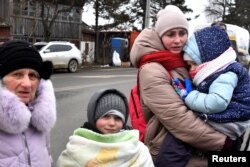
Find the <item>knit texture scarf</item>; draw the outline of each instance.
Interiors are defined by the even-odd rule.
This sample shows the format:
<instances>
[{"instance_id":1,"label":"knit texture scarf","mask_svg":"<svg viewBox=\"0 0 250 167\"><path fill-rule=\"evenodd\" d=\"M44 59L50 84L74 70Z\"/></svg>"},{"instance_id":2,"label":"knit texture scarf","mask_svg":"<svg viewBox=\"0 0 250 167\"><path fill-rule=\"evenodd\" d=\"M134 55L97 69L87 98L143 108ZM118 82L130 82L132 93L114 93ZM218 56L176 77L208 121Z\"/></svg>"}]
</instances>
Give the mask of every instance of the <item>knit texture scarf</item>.
<instances>
[{"instance_id":1,"label":"knit texture scarf","mask_svg":"<svg viewBox=\"0 0 250 167\"><path fill-rule=\"evenodd\" d=\"M156 52L143 56L140 60L140 64L139 67L147 63L154 62L160 63L164 68L168 71L175 69L179 67L186 67L186 65L181 55L182 54L171 53L171 52L167 50L164 50Z\"/></svg>"},{"instance_id":2,"label":"knit texture scarf","mask_svg":"<svg viewBox=\"0 0 250 167\"><path fill-rule=\"evenodd\" d=\"M228 49L218 57L213 60L200 65L201 68L198 67L199 69L193 79L193 81L196 86L198 85L204 80L215 73L220 71L224 69L231 64L235 62L236 62L236 53L231 46L229 49Z\"/></svg>"}]
</instances>

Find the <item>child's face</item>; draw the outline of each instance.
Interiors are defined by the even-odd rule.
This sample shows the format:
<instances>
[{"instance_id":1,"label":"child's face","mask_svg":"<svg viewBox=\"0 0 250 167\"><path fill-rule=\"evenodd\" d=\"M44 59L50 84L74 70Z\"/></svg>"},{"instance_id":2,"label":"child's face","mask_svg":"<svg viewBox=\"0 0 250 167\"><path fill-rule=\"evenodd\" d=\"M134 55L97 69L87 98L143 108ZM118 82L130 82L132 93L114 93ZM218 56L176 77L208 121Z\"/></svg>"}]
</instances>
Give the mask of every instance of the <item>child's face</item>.
<instances>
[{"instance_id":1,"label":"child's face","mask_svg":"<svg viewBox=\"0 0 250 167\"><path fill-rule=\"evenodd\" d=\"M188 38L188 34L186 30L182 28L175 28L166 32L162 37L162 42L165 48L171 52L174 53L181 53L186 42Z\"/></svg>"},{"instance_id":2,"label":"child's face","mask_svg":"<svg viewBox=\"0 0 250 167\"><path fill-rule=\"evenodd\" d=\"M194 78L195 74L196 76L197 71L196 70L198 66L194 61L186 61L187 67L188 65L189 74L191 78Z\"/></svg>"},{"instance_id":3,"label":"child's face","mask_svg":"<svg viewBox=\"0 0 250 167\"><path fill-rule=\"evenodd\" d=\"M194 61L186 61L187 67L188 65L188 70L191 71L195 70L198 66Z\"/></svg>"},{"instance_id":4,"label":"child's face","mask_svg":"<svg viewBox=\"0 0 250 167\"><path fill-rule=\"evenodd\" d=\"M119 132L122 128L123 127L123 123L121 118L117 116L110 114L108 114L100 118L96 121L96 126L98 130L104 134L110 134Z\"/></svg>"}]
</instances>

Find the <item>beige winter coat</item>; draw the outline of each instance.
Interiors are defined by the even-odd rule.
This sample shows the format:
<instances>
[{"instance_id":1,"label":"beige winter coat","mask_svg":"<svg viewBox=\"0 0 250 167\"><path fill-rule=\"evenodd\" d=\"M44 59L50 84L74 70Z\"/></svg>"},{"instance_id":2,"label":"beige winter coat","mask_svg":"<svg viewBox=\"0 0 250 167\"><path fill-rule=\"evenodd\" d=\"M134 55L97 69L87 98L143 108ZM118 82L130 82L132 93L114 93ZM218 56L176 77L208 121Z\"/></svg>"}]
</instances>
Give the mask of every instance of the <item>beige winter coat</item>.
<instances>
[{"instance_id":1,"label":"beige winter coat","mask_svg":"<svg viewBox=\"0 0 250 167\"><path fill-rule=\"evenodd\" d=\"M144 115L147 121L147 127L145 139L145 143L148 147L153 158L157 156L161 144L167 132L171 132L175 137L196 148L205 151L217 151L221 150L225 142L226 136L216 131L211 127L195 115L192 111L187 108L182 100L172 87L170 77L164 67L158 63L148 63L141 68L139 77L141 101L143 109ZM130 54L132 64L137 67L139 61L142 56L160 50L164 49L160 39L153 29L144 29L135 41ZM183 68L179 68L170 72L173 78L182 78L188 75L187 70ZM207 162L201 159L201 157L190 159L188 166L207 166Z\"/></svg>"}]
</instances>

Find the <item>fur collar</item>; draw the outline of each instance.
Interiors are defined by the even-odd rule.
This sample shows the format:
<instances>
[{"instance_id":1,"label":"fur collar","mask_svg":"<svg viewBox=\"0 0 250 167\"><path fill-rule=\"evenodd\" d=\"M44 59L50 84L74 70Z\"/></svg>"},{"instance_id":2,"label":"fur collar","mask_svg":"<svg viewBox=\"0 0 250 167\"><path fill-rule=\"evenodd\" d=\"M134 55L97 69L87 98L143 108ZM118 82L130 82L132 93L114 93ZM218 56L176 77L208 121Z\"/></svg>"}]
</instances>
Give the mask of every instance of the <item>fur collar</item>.
<instances>
[{"instance_id":1,"label":"fur collar","mask_svg":"<svg viewBox=\"0 0 250 167\"><path fill-rule=\"evenodd\" d=\"M0 83L0 130L13 134L20 133L24 131L31 125L35 127L39 131L44 132L48 132L52 129L55 124L56 120L56 103L54 91L53 86L50 80L45 80L41 79L40 84L37 91L37 97L31 102L27 106L22 102L18 98L16 95L5 88Z\"/></svg>"}]
</instances>

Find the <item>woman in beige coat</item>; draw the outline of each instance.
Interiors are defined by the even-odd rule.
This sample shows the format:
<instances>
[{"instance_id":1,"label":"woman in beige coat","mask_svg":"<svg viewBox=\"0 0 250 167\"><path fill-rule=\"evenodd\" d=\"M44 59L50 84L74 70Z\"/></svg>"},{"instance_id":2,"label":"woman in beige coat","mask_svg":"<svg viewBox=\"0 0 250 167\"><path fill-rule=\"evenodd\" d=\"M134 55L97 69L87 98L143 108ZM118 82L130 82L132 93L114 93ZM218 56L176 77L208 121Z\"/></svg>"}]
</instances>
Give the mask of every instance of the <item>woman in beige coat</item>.
<instances>
[{"instance_id":1,"label":"woman in beige coat","mask_svg":"<svg viewBox=\"0 0 250 167\"><path fill-rule=\"evenodd\" d=\"M139 78L139 82L141 102L143 110L143 113L147 123L145 138L145 143L148 147L153 158L156 159L161 145L167 133L169 132L178 139L197 149L196 153L191 159L186 166L207 166L207 162L203 152L210 151L219 151L228 146L227 144L232 142L224 135L216 131L207 124L186 107L183 101L172 86L172 78L178 78L182 80L189 77L181 54L188 37L188 22L181 10L177 6L169 5L157 14L157 19L155 28L151 29L144 29L140 34L135 41L130 54L130 58L133 65L140 69Z\"/></svg>"}]
</instances>

